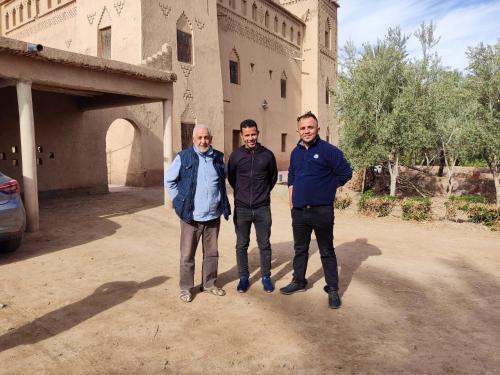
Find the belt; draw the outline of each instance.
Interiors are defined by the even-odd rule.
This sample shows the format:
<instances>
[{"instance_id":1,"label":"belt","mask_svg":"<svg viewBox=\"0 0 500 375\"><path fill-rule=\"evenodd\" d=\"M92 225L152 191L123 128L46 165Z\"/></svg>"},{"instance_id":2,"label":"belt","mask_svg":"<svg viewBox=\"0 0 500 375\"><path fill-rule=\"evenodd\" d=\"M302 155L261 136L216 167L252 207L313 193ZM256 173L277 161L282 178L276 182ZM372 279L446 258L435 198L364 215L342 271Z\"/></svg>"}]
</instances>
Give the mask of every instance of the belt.
<instances>
[{"instance_id":1,"label":"belt","mask_svg":"<svg viewBox=\"0 0 500 375\"><path fill-rule=\"evenodd\" d=\"M292 207L297 210L302 210L314 208L321 207L330 207L330 205L306 205L303 207Z\"/></svg>"}]
</instances>

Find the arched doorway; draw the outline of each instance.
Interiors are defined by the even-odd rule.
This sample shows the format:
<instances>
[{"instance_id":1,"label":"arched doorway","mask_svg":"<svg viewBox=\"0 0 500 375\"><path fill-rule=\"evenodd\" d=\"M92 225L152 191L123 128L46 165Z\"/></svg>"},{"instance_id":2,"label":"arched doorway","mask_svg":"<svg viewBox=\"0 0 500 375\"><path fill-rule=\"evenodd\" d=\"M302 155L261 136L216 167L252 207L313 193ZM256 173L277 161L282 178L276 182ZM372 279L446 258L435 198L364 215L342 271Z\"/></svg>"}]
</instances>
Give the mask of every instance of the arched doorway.
<instances>
[{"instance_id":1,"label":"arched doorway","mask_svg":"<svg viewBox=\"0 0 500 375\"><path fill-rule=\"evenodd\" d=\"M108 185L131 186L145 186L145 179L143 166L141 136L139 129L131 122L125 119L118 119L113 121L108 130L106 136L106 153L108 180Z\"/></svg>"}]
</instances>

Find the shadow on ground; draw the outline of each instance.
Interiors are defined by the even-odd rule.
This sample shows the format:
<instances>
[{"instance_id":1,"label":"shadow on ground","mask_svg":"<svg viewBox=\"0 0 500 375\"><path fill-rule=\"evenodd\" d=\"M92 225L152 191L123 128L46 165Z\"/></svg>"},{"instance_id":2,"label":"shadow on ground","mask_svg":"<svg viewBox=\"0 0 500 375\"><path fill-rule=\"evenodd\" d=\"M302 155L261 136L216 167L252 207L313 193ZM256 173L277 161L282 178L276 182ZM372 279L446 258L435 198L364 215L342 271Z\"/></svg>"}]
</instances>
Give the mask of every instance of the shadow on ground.
<instances>
[{"instance_id":1,"label":"shadow on ground","mask_svg":"<svg viewBox=\"0 0 500 375\"><path fill-rule=\"evenodd\" d=\"M341 244L335 250L337 256L339 268L339 291L342 296L348 288L356 271L361 265L366 260L371 256L377 256L382 254L379 248L368 243L367 239L361 238L354 241ZM281 280L287 275L293 273L293 242L285 242L283 243L272 244L272 260L271 267L273 272L272 277L274 283ZM250 283L253 284L260 280L260 253L258 247L254 247L249 253L249 266L251 274ZM239 279L237 266L236 265L218 276L218 285L222 287ZM308 284L308 288L312 288L324 275L322 267L315 271L307 274ZM318 248L316 243L313 239L309 252L310 257L318 253Z\"/></svg>"},{"instance_id":2,"label":"shadow on ground","mask_svg":"<svg viewBox=\"0 0 500 375\"><path fill-rule=\"evenodd\" d=\"M0 254L0 266L57 251L67 249L107 237L114 234L121 226L110 219L119 216L131 214L163 205L163 189L142 189L138 188L98 195L70 198L66 199L62 198L40 201L40 231L36 233L26 233L21 246L16 252Z\"/></svg>"},{"instance_id":3,"label":"shadow on ground","mask_svg":"<svg viewBox=\"0 0 500 375\"><path fill-rule=\"evenodd\" d=\"M140 283L133 281L119 281L106 283L97 288L92 294L79 301L48 313L20 327L0 336L0 352L22 345L34 344L52 337L72 328L97 315L132 298L140 290L151 288L162 284L170 278L163 276L158 276Z\"/></svg>"}]
</instances>

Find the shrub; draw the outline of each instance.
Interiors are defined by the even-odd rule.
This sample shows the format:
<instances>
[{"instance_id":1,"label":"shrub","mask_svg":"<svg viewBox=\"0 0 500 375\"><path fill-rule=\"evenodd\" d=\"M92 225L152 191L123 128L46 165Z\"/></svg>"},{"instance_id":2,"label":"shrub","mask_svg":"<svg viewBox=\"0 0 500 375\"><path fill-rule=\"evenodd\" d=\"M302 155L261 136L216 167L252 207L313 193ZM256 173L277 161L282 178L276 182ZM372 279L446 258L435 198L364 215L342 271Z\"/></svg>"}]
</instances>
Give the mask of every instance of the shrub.
<instances>
[{"instance_id":1,"label":"shrub","mask_svg":"<svg viewBox=\"0 0 500 375\"><path fill-rule=\"evenodd\" d=\"M352 199L349 195L345 194L337 194L334 203L334 208L337 209L342 210L347 208L351 205L352 201Z\"/></svg>"},{"instance_id":2,"label":"shrub","mask_svg":"<svg viewBox=\"0 0 500 375\"><path fill-rule=\"evenodd\" d=\"M467 208L466 211L470 220L475 223L481 223L487 226L492 227L498 227L498 223L500 219L500 208L496 207L495 205L482 203L470 203Z\"/></svg>"},{"instance_id":3,"label":"shrub","mask_svg":"<svg viewBox=\"0 0 500 375\"><path fill-rule=\"evenodd\" d=\"M486 204L487 202L486 198L481 196L475 195L465 195L461 196L451 196L445 204L446 210L446 218L450 220L454 220L459 210L467 213L469 205L478 203L482 204Z\"/></svg>"},{"instance_id":4,"label":"shrub","mask_svg":"<svg viewBox=\"0 0 500 375\"><path fill-rule=\"evenodd\" d=\"M405 220L409 220L422 221L431 219L431 200L427 197L418 197L414 198L404 198L401 204L402 212L402 218Z\"/></svg>"},{"instance_id":5,"label":"shrub","mask_svg":"<svg viewBox=\"0 0 500 375\"><path fill-rule=\"evenodd\" d=\"M373 191L369 191L362 194L360 200L358 204L358 208L360 212L366 215L371 216L375 216L382 217L386 216L390 214L396 202L396 198L389 196L374 196Z\"/></svg>"}]
</instances>

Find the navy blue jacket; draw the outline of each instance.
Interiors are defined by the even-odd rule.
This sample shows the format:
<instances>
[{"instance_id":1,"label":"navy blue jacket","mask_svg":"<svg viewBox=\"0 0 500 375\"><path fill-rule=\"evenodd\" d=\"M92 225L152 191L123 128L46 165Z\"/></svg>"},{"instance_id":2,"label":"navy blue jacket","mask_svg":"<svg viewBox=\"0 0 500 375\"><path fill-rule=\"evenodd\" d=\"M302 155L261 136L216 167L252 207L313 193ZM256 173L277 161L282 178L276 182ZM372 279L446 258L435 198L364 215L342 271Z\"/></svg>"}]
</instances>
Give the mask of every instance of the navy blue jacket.
<instances>
[{"instance_id":1,"label":"navy blue jacket","mask_svg":"<svg viewBox=\"0 0 500 375\"><path fill-rule=\"evenodd\" d=\"M181 168L179 172L178 187L178 194L173 201L173 206L180 219L188 223L193 222L194 199L196 190L199 160L197 153L191 148L184 150L179 153L181 160ZM214 157L213 164L216 170L219 180L219 185L221 196L222 213L227 221L231 211L226 191L225 178L225 169L223 157L223 153L214 149Z\"/></svg>"},{"instance_id":2,"label":"navy blue jacket","mask_svg":"<svg viewBox=\"0 0 500 375\"><path fill-rule=\"evenodd\" d=\"M321 140L318 136L313 144L307 149L303 146L302 141L298 143L291 154L289 171L288 176L288 185L293 186L292 199L293 207L298 208L302 208L308 205L313 206L332 205L335 199L336 189L344 184L352 178L352 170L341 150L327 142Z\"/></svg>"},{"instance_id":3,"label":"navy blue jacket","mask_svg":"<svg viewBox=\"0 0 500 375\"><path fill-rule=\"evenodd\" d=\"M228 181L234 190L235 207L258 208L270 205L270 194L277 181L277 168L275 156L271 151L258 143L255 149L251 150L247 149L243 146L240 147L231 154L228 165Z\"/></svg>"}]
</instances>

